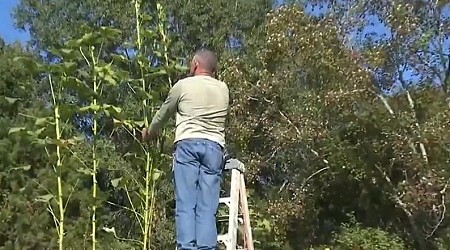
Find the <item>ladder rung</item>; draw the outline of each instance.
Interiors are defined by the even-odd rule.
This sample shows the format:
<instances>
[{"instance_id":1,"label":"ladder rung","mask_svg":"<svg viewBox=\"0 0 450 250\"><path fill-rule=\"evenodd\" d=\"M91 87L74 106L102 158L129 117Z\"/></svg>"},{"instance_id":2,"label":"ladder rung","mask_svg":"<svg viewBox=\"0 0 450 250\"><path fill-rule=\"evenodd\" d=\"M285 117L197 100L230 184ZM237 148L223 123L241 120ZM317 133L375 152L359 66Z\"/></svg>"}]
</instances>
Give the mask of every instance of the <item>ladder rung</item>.
<instances>
[{"instance_id":1,"label":"ladder rung","mask_svg":"<svg viewBox=\"0 0 450 250\"><path fill-rule=\"evenodd\" d=\"M228 234L220 234L222 235L218 235L218 242L224 243L229 241L229 237Z\"/></svg>"},{"instance_id":2,"label":"ladder rung","mask_svg":"<svg viewBox=\"0 0 450 250\"><path fill-rule=\"evenodd\" d=\"M231 202L231 197L223 197L219 199L219 203L223 203L228 204Z\"/></svg>"},{"instance_id":3,"label":"ladder rung","mask_svg":"<svg viewBox=\"0 0 450 250\"><path fill-rule=\"evenodd\" d=\"M224 215L225 216L220 216L217 218L218 222L228 222L229 218L228 216ZM239 214L238 217L238 223L243 224L243 221L242 214Z\"/></svg>"}]
</instances>

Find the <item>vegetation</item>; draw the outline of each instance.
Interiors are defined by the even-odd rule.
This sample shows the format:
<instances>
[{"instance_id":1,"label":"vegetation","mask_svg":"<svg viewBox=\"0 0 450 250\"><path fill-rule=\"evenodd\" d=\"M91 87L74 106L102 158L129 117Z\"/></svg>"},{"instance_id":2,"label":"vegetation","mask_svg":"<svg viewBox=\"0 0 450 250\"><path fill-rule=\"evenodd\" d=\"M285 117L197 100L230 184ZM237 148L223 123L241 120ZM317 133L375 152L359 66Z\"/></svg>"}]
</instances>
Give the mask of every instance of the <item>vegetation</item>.
<instances>
[{"instance_id":1,"label":"vegetation","mask_svg":"<svg viewBox=\"0 0 450 250\"><path fill-rule=\"evenodd\" d=\"M13 14L18 28L29 28L31 40L27 46L0 43L0 249L65 249L78 246L84 249L175 249L174 202L171 171L174 124L173 120L156 144L143 144L139 137L141 127L146 126L176 80L185 76L187 61L196 48L205 44L219 53L221 64L217 77L229 84L232 102L227 137L229 150L246 163L251 217L256 249L449 249L450 111L450 1L392 1L364 0L332 1L324 0L272 2L268 0L224 1L136 1L22 0Z\"/></svg>"}]
</instances>

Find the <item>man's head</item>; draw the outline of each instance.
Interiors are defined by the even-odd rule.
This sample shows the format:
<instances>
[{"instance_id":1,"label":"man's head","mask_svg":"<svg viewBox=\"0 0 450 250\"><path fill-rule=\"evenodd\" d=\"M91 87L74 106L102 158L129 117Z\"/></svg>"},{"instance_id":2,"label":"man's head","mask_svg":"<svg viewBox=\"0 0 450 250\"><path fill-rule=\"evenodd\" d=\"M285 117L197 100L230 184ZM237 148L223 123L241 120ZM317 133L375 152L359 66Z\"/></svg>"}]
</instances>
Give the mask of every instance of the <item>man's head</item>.
<instances>
[{"instance_id":1,"label":"man's head","mask_svg":"<svg viewBox=\"0 0 450 250\"><path fill-rule=\"evenodd\" d=\"M211 51L207 49L200 49L195 53L190 66L190 74L193 75L206 75L213 76L217 68L218 61L217 57L214 52Z\"/></svg>"}]
</instances>

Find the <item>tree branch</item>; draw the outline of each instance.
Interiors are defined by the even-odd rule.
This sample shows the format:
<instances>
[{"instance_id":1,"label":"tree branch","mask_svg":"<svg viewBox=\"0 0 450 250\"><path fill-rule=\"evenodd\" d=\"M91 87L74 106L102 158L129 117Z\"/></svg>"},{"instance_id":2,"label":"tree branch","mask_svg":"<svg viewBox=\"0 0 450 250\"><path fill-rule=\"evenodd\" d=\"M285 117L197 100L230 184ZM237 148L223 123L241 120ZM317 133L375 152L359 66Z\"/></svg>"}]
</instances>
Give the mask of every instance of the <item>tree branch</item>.
<instances>
[{"instance_id":1,"label":"tree branch","mask_svg":"<svg viewBox=\"0 0 450 250\"><path fill-rule=\"evenodd\" d=\"M444 186L444 188L440 191L441 197L441 204L442 210L440 218L438 222L434 227L432 231L429 235L426 236L426 240L427 239L433 236L436 231L442 223L445 217L446 212L445 197L447 188L449 183L447 182Z\"/></svg>"},{"instance_id":2,"label":"tree branch","mask_svg":"<svg viewBox=\"0 0 450 250\"><path fill-rule=\"evenodd\" d=\"M403 71L399 71L399 80L404 88L406 89L406 93L411 112L412 113L415 120L414 124L416 128L416 132L419 139L419 145L422 156L422 157L427 164L428 162L428 158L427 151L422 141L421 140L422 138L420 130L421 130L420 127L415 108L415 104L413 99L409 91L405 88L406 84L403 78Z\"/></svg>"}]
</instances>

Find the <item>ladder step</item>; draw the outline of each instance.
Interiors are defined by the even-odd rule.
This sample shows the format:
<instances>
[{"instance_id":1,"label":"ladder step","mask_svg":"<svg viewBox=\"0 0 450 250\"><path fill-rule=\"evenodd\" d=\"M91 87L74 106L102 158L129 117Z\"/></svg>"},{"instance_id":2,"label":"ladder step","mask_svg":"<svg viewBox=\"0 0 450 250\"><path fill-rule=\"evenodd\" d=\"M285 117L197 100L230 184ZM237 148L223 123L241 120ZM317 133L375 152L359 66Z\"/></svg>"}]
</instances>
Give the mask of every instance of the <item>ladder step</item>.
<instances>
[{"instance_id":1,"label":"ladder step","mask_svg":"<svg viewBox=\"0 0 450 250\"><path fill-rule=\"evenodd\" d=\"M223 197L219 199L219 203L223 203L228 204L231 202L231 197Z\"/></svg>"},{"instance_id":2,"label":"ladder step","mask_svg":"<svg viewBox=\"0 0 450 250\"><path fill-rule=\"evenodd\" d=\"M218 222L228 222L229 218L229 217L225 215L223 216L218 216L217 219ZM242 216L244 215L240 214L237 216L239 216L238 219L238 223L243 224L243 220Z\"/></svg>"},{"instance_id":3,"label":"ladder step","mask_svg":"<svg viewBox=\"0 0 450 250\"><path fill-rule=\"evenodd\" d=\"M240 161L236 159L230 159L226 161L224 168L225 171L230 170L237 169L239 172L244 173L245 171L245 165Z\"/></svg>"}]
</instances>

